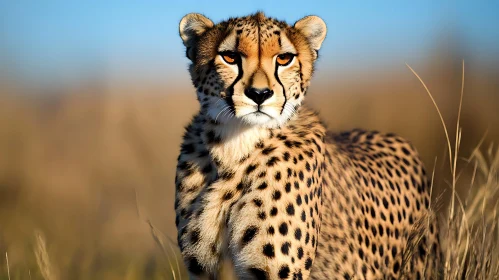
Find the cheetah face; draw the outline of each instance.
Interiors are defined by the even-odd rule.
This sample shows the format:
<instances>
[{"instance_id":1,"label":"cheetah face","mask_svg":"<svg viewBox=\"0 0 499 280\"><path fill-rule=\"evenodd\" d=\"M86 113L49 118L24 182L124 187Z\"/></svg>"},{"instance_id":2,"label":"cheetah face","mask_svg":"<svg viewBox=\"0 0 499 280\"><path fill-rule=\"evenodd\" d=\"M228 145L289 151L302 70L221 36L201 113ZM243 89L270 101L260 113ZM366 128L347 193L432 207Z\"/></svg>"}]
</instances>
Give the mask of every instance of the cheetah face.
<instances>
[{"instance_id":1,"label":"cheetah face","mask_svg":"<svg viewBox=\"0 0 499 280\"><path fill-rule=\"evenodd\" d=\"M180 35L187 49L187 57L191 60L190 73L198 95L202 110L211 118L217 122L224 123L235 119L250 125L269 127L281 126L291 118L303 101L312 75L313 65L326 34L326 26L323 20L315 16L308 16L296 22L294 26L266 17L261 12L247 17L232 19L214 25L212 21L199 14L188 14L180 21Z\"/></svg>"}]
</instances>

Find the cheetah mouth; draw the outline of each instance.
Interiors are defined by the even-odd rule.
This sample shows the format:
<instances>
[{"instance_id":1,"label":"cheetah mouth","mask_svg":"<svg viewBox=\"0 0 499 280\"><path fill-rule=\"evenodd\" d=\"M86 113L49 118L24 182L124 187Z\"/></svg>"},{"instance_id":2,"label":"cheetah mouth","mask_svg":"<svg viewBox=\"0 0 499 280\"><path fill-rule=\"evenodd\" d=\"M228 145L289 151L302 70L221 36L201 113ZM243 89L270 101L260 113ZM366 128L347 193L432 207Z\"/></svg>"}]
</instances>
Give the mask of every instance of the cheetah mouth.
<instances>
[{"instance_id":1,"label":"cheetah mouth","mask_svg":"<svg viewBox=\"0 0 499 280\"><path fill-rule=\"evenodd\" d=\"M260 108L255 108L255 109L245 113L244 115L239 116L240 119L249 124L256 125L264 125L270 121L272 121L274 118L270 113L266 112Z\"/></svg>"},{"instance_id":2,"label":"cheetah mouth","mask_svg":"<svg viewBox=\"0 0 499 280\"><path fill-rule=\"evenodd\" d=\"M267 117L271 119L273 119L273 117L269 114L259 109L258 109L254 111L241 116L241 118L244 118L249 116L258 117Z\"/></svg>"},{"instance_id":3,"label":"cheetah mouth","mask_svg":"<svg viewBox=\"0 0 499 280\"><path fill-rule=\"evenodd\" d=\"M273 118L272 116L264 112L259 109L258 110L250 114L254 114L256 116L268 116L269 118Z\"/></svg>"}]
</instances>

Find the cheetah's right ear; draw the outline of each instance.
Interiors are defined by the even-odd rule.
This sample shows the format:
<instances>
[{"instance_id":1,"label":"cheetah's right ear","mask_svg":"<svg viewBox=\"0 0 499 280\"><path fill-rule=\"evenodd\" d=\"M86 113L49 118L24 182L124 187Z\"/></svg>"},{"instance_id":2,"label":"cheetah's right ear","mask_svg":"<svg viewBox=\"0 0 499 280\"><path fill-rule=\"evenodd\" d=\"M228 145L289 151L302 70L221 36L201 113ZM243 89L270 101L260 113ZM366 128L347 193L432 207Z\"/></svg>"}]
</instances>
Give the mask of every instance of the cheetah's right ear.
<instances>
[{"instance_id":1,"label":"cheetah's right ear","mask_svg":"<svg viewBox=\"0 0 499 280\"><path fill-rule=\"evenodd\" d=\"M326 37L327 29L325 22L321 18L317 16L306 16L300 20L295 23L294 27L300 31L307 39L311 45L314 50L319 51L323 41Z\"/></svg>"},{"instance_id":2,"label":"cheetah's right ear","mask_svg":"<svg viewBox=\"0 0 499 280\"><path fill-rule=\"evenodd\" d=\"M196 13L190 13L183 17L179 25L179 32L185 46L189 49L195 43L195 39L197 38L214 25L212 21L204 16L200 14Z\"/></svg>"}]
</instances>

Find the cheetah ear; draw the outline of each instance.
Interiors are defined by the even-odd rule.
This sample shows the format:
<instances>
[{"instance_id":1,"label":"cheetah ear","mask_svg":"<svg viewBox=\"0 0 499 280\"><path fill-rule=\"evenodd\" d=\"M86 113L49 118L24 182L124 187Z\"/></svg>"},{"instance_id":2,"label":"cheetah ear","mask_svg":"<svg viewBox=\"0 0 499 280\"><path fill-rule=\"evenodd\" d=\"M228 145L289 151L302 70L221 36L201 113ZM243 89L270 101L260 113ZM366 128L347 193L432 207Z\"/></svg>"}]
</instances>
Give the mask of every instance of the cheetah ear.
<instances>
[{"instance_id":1,"label":"cheetah ear","mask_svg":"<svg viewBox=\"0 0 499 280\"><path fill-rule=\"evenodd\" d=\"M308 40L314 50L318 51L320 48L322 43L326 36L327 30L326 24L320 17L316 16L306 16L295 23L294 27L302 33Z\"/></svg>"},{"instance_id":2,"label":"cheetah ear","mask_svg":"<svg viewBox=\"0 0 499 280\"><path fill-rule=\"evenodd\" d=\"M179 32L185 46L188 48L192 47L195 40L197 38L214 25L212 21L204 16L200 14L196 13L190 13L183 17L179 25Z\"/></svg>"}]
</instances>

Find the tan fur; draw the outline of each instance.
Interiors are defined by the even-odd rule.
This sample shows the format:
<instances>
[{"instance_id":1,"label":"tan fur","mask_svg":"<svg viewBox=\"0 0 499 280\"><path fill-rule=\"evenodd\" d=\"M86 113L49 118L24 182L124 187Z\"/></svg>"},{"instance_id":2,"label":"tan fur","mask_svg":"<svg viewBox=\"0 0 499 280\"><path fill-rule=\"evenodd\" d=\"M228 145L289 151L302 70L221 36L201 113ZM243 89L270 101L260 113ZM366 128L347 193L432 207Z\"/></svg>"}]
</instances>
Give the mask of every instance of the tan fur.
<instances>
[{"instance_id":1,"label":"tan fur","mask_svg":"<svg viewBox=\"0 0 499 280\"><path fill-rule=\"evenodd\" d=\"M216 278L224 260L230 260L239 279L342 279L351 277L370 279L397 277L415 278L428 276L438 256L435 223L430 219L428 234L402 272L402 254L408 243L411 232L418 222L430 216L428 186L424 168L413 147L406 141L396 136L357 130L340 134L327 133L317 114L301 105L309 85L318 51L326 35L326 26L320 18L311 16L298 21L293 27L260 14L234 19L210 26L211 21L199 14L187 15L180 23L180 33L193 64L190 71L202 108L186 129L177 167L175 208L177 216L178 240L191 279ZM269 88L274 94L258 106L245 92L248 87ZM276 56L290 52L295 56L288 66L276 65ZM239 64L230 64L221 56L228 51L241 56ZM426 262L422 255L432 250L431 256Z\"/></svg>"}]
</instances>

